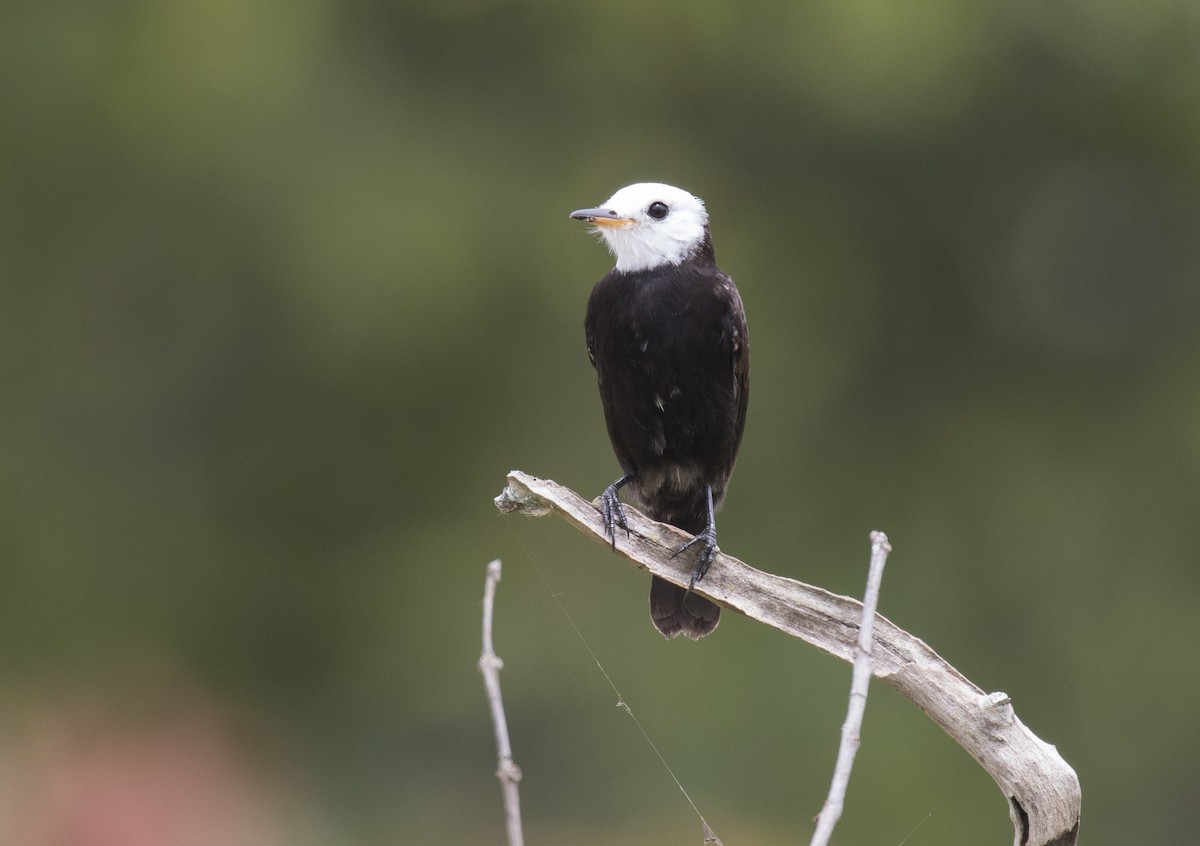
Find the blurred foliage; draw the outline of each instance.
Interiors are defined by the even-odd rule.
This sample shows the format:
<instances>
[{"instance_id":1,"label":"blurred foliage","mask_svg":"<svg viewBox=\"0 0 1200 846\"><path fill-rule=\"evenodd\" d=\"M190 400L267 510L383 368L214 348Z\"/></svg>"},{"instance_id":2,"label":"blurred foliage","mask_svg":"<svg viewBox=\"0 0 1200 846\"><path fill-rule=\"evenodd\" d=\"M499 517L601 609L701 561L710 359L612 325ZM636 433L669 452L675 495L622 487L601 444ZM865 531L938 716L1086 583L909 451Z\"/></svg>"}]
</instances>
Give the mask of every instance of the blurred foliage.
<instances>
[{"instance_id":1,"label":"blurred foliage","mask_svg":"<svg viewBox=\"0 0 1200 846\"><path fill-rule=\"evenodd\" d=\"M831 772L849 668L732 615L703 643L658 642L645 614L646 578L558 524L498 518L490 501L514 466L596 494L616 475L581 337L584 301L609 259L566 214L639 179L674 182L707 199L719 261L739 282L750 318L754 364L748 431L721 529L722 547L752 564L849 593L862 590L871 528L886 529L895 545L881 607L988 690L1007 690L1024 720L1077 767L1084 789L1083 838L1093 844L1193 842L1198 834L1194 651L1200 640L1195 522L1200 506L1200 18L1194 4L1094 2L599 3L490 0L6 3L0 12L0 495L0 806L23 807L8 786L33 756L85 771L104 755L43 756L27 743L47 713L111 712L136 728L158 723L141 703L179 696L181 713L214 711L256 772L305 808L261 843L501 843L492 735L475 666L484 564L503 557L497 640L531 843L696 843L699 823L627 717L551 596L561 601L725 843L791 843L806 836ZM985 775L914 708L877 687L839 843L1010 843L1005 804Z\"/></svg>"}]
</instances>

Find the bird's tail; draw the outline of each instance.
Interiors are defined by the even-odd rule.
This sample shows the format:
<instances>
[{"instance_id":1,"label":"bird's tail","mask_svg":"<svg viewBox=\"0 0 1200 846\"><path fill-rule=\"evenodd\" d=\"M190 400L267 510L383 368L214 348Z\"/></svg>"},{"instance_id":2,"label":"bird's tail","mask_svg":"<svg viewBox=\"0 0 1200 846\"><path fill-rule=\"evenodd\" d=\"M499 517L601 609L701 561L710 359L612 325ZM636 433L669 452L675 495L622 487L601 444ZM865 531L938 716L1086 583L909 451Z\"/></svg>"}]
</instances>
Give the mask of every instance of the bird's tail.
<instances>
[{"instance_id":1,"label":"bird's tail","mask_svg":"<svg viewBox=\"0 0 1200 846\"><path fill-rule=\"evenodd\" d=\"M655 576L652 580L650 592L650 614L653 624L665 638L670 639L682 634L691 639L696 640L712 632L719 624L720 608L709 600Z\"/></svg>"}]
</instances>

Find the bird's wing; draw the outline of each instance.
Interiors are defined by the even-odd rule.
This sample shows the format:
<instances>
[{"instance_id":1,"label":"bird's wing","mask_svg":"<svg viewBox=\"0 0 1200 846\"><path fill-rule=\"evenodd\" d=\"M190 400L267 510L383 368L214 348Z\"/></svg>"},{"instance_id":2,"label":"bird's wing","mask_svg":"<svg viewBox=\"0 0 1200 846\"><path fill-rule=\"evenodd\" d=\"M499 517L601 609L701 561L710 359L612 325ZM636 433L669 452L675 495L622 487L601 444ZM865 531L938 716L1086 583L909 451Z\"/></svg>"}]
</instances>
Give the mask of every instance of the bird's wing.
<instances>
[{"instance_id":1,"label":"bird's wing","mask_svg":"<svg viewBox=\"0 0 1200 846\"><path fill-rule=\"evenodd\" d=\"M589 314L588 318L585 322L585 329L586 345L589 359L593 367L596 368L595 346L594 327L594 322Z\"/></svg>"},{"instance_id":2,"label":"bird's wing","mask_svg":"<svg viewBox=\"0 0 1200 846\"><path fill-rule=\"evenodd\" d=\"M727 330L731 339L730 351L732 356L733 386L733 393L736 405L736 429L739 441L744 427L748 403L750 361L748 332L744 309L736 288L730 279L729 285L732 296L731 308L727 316Z\"/></svg>"}]
</instances>

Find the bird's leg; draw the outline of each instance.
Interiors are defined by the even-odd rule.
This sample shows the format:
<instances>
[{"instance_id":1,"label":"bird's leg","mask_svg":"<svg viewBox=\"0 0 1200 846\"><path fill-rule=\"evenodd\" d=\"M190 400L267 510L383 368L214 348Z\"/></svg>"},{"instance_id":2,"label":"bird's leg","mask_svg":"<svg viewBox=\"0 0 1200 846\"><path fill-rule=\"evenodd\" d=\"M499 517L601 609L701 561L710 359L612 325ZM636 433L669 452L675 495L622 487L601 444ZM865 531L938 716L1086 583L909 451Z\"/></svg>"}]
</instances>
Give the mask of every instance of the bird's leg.
<instances>
[{"instance_id":1,"label":"bird's leg","mask_svg":"<svg viewBox=\"0 0 1200 846\"><path fill-rule=\"evenodd\" d=\"M712 486L707 484L706 488L707 508L707 526L691 540L678 549L671 557L674 558L697 543L702 544L697 567L689 582L688 591L690 592L694 587L707 573L715 557L717 550L716 533Z\"/></svg>"},{"instance_id":2,"label":"bird's leg","mask_svg":"<svg viewBox=\"0 0 1200 846\"><path fill-rule=\"evenodd\" d=\"M615 552L615 542L616 530L618 526L625 530L627 537L630 532L623 507L618 494L619 490L633 479L633 474L627 473L606 488L601 497L600 511Z\"/></svg>"}]
</instances>

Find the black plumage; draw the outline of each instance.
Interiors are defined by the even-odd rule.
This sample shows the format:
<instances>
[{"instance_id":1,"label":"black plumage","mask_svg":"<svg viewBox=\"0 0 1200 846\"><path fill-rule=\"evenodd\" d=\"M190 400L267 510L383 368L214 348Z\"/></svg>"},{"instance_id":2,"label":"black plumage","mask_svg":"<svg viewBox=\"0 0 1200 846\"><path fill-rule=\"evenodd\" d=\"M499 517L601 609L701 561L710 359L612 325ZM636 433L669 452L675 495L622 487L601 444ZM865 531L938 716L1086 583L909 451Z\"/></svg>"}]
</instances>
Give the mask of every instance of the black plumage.
<instances>
[{"instance_id":1,"label":"black plumage","mask_svg":"<svg viewBox=\"0 0 1200 846\"><path fill-rule=\"evenodd\" d=\"M693 197L702 215L693 242L681 245L679 260L622 270L618 248L618 265L595 285L588 302L585 326L588 352L596 372L608 433L624 475L604 492L603 504L612 534L625 522L617 492L626 488L649 516L697 535L685 548L698 548L693 585L705 575L717 549L713 513L723 501L743 433L748 399L749 358L747 328L742 302L733 281L717 267L702 205ZM719 620L719 607L689 590L653 577L650 595L651 617L658 630L668 638L681 634L696 639L712 632ZM603 210L592 209L574 213L589 220ZM640 225L653 226L657 219L653 209ZM654 261L642 256L641 265Z\"/></svg>"}]
</instances>

